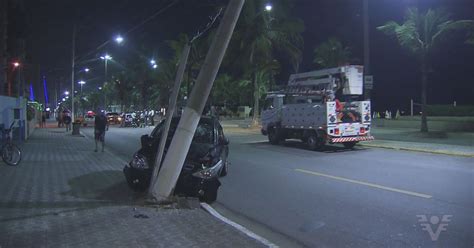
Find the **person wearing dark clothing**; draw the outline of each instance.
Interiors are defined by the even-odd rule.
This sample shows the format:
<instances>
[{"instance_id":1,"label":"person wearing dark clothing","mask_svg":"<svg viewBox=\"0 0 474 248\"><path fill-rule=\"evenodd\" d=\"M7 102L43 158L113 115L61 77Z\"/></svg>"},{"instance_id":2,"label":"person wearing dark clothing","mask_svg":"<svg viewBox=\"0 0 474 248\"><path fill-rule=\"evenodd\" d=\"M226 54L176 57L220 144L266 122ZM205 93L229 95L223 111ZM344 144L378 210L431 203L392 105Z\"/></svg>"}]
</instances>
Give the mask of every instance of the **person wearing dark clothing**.
<instances>
[{"instance_id":1,"label":"person wearing dark clothing","mask_svg":"<svg viewBox=\"0 0 474 248\"><path fill-rule=\"evenodd\" d=\"M69 115L65 115L63 119L63 121L66 127L66 132L70 131L71 129L71 124L72 120L70 116Z\"/></svg>"},{"instance_id":2,"label":"person wearing dark clothing","mask_svg":"<svg viewBox=\"0 0 474 248\"><path fill-rule=\"evenodd\" d=\"M104 152L105 134L107 124L107 120L104 114L102 113L95 117L95 127L94 131L95 137L95 150L93 151L97 152L98 150L98 142L101 142L102 146L102 152Z\"/></svg>"},{"instance_id":3,"label":"person wearing dark clothing","mask_svg":"<svg viewBox=\"0 0 474 248\"><path fill-rule=\"evenodd\" d=\"M42 116L41 123L41 127L44 128L46 123L46 113L43 113Z\"/></svg>"}]
</instances>

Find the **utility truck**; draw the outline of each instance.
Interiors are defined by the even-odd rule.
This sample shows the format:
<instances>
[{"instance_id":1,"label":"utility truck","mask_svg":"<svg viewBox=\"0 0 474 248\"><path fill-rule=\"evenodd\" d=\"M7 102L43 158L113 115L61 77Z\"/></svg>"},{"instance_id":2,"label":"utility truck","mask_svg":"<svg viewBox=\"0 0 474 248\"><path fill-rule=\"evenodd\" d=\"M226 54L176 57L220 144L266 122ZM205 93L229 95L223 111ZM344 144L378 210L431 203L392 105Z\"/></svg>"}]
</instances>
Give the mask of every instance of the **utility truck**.
<instances>
[{"instance_id":1,"label":"utility truck","mask_svg":"<svg viewBox=\"0 0 474 248\"><path fill-rule=\"evenodd\" d=\"M375 139L370 135L371 125L371 111L370 100L362 100L363 90L363 66L355 65L348 65L339 67L308 72L304 73L292 74L285 89L280 91L271 92L267 94L261 117L262 134L268 136L270 144L278 144L288 139L299 139L304 142L313 150L321 150L328 144L342 143L346 148L353 148L356 143Z\"/></svg>"}]
</instances>

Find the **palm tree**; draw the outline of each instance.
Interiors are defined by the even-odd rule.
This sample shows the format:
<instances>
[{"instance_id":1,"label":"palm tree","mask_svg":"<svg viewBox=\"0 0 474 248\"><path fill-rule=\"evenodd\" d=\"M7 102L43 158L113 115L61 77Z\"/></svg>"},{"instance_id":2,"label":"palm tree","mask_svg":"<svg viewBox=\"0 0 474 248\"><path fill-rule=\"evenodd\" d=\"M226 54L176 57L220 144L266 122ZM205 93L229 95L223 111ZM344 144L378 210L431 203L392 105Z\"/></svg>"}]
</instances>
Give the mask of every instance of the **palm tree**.
<instances>
[{"instance_id":1,"label":"palm tree","mask_svg":"<svg viewBox=\"0 0 474 248\"><path fill-rule=\"evenodd\" d=\"M313 62L318 65L322 68L327 68L336 67L348 63L351 55L351 53L348 47L344 47L342 43L337 39L333 37L322 43L317 47L315 48L314 53L315 57Z\"/></svg>"},{"instance_id":2,"label":"palm tree","mask_svg":"<svg viewBox=\"0 0 474 248\"><path fill-rule=\"evenodd\" d=\"M301 57L303 42L301 34L304 30L304 26L301 20L290 18L286 12L288 8L285 1L281 1L276 5L270 13L263 10L266 1L258 0L246 2L238 22L231 47L232 54L238 53L238 61L252 82L254 93L253 98L253 116L252 123L257 125L259 116L260 84L264 81L258 79L265 73L261 72L269 62L273 61L275 51L280 51L287 55L290 62L297 68Z\"/></svg>"},{"instance_id":3,"label":"palm tree","mask_svg":"<svg viewBox=\"0 0 474 248\"><path fill-rule=\"evenodd\" d=\"M396 38L401 46L407 49L417 57L420 63L422 92L421 93L422 110L421 127L421 132L428 132L427 117L427 99L428 77L428 73L431 69L430 59L435 51L440 45L442 40L446 38L451 31L458 30L470 30L471 34L474 27L474 20L462 20L456 21L450 20L448 14L441 10L434 10L430 9L424 13L420 13L417 8L409 8L406 13L403 24L401 24L391 21L382 26L377 29L388 35Z\"/></svg>"}]
</instances>

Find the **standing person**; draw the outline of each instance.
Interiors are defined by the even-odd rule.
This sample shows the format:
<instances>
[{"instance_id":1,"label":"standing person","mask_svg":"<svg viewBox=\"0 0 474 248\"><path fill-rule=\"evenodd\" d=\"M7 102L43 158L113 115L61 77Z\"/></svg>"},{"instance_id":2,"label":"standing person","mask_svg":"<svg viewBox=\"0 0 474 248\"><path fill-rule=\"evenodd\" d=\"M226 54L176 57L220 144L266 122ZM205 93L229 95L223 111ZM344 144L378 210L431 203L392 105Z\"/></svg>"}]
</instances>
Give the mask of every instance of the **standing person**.
<instances>
[{"instance_id":1,"label":"standing person","mask_svg":"<svg viewBox=\"0 0 474 248\"><path fill-rule=\"evenodd\" d=\"M46 122L46 113L43 112L41 120L41 127L44 128L45 128Z\"/></svg>"},{"instance_id":2,"label":"standing person","mask_svg":"<svg viewBox=\"0 0 474 248\"><path fill-rule=\"evenodd\" d=\"M146 127L145 126L145 113L143 112L141 112L140 117L140 128Z\"/></svg>"},{"instance_id":3,"label":"standing person","mask_svg":"<svg viewBox=\"0 0 474 248\"><path fill-rule=\"evenodd\" d=\"M98 150L98 142L101 142L102 146L102 152L104 152L105 134L107 124L107 120L103 112L99 112L99 115L96 116L95 121L95 126L94 130L95 138L95 148L94 152L97 152Z\"/></svg>"},{"instance_id":4,"label":"standing person","mask_svg":"<svg viewBox=\"0 0 474 248\"><path fill-rule=\"evenodd\" d=\"M151 125L154 126L154 120L155 112L152 108L152 111L151 109L149 113Z\"/></svg>"},{"instance_id":5,"label":"standing person","mask_svg":"<svg viewBox=\"0 0 474 248\"><path fill-rule=\"evenodd\" d=\"M71 122L72 120L70 116L66 114L65 113L63 120L64 123L66 127L66 132L70 131L71 129Z\"/></svg>"}]
</instances>

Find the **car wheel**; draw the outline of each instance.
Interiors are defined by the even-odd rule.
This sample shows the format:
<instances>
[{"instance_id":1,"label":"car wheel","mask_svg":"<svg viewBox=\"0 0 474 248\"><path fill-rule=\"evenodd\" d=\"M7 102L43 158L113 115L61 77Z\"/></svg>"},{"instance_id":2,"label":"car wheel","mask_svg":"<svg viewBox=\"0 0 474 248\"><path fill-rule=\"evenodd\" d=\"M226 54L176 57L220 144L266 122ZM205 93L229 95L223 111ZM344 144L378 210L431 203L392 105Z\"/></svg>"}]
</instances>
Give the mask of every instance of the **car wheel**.
<instances>
[{"instance_id":1,"label":"car wheel","mask_svg":"<svg viewBox=\"0 0 474 248\"><path fill-rule=\"evenodd\" d=\"M323 138L315 133L311 134L310 134L307 139L307 143L310 150L316 151L320 151L323 150L325 143Z\"/></svg>"},{"instance_id":2,"label":"car wheel","mask_svg":"<svg viewBox=\"0 0 474 248\"><path fill-rule=\"evenodd\" d=\"M270 143L274 145L278 145L280 140L279 137L279 135L278 128L274 127L272 127L268 129L268 138Z\"/></svg>"},{"instance_id":3,"label":"car wheel","mask_svg":"<svg viewBox=\"0 0 474 248\"><path fill-rule=\"evenodd\" d=\"M220 177L223 177L227 175L228 171L228 162L226 161L220 173Z\"/></svg>"},{"instance_id":4,"label":"car wheel","mask_svg":"<svg viewBox=\"0 0 474 248\"><path fill-rule=\"evenodd\" d=\"M204 193L200 198L200 200L209 204L212 203L217 200L218 188L219 187L214 187L207 189Z\"/></svg>"}]
</instances>

